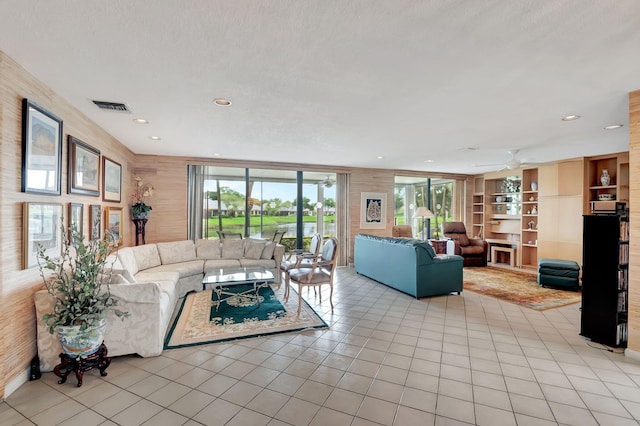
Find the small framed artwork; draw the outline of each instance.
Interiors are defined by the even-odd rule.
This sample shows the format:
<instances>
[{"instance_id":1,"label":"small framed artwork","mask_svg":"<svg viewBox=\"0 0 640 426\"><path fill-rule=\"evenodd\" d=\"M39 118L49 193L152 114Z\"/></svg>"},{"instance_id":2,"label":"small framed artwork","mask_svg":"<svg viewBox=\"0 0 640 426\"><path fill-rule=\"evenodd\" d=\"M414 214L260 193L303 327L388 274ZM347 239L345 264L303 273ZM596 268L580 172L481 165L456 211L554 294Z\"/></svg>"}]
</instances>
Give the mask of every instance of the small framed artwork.
<instances>
[{"instance_id":1,"label":"small framed artwork","mask_svg":"<svg viewBox=\"0 0 640 426\"><path fill-rule=\"evenodd\" d=\"M80 234L78 235L83 235L83 204L79 203L69 203L68 210L68 224L69 230L74 229Z\"/></svg>"},{"instance_id":2,"label":"small framed artwork","mask_svg":"<svg viewBox=\"0 0 640 426\"><path fill-rule=\"evenodd\" d=\"M361 209L360 228L365 229L386 229L387 194L385 193L361 192Z\"/></svg>"},{"instance_id":3,"label":"small framed artwork","mask_svg":"<svg viewBox=\"0 0 640 426\"><path fill-rule=\"evenodd\" d=\"M91 233L90 234L90 239L92 240L101 239L101 205L90 205L89 220Z\"/></svg>"},{"instance_id":4,"label":"small framed artwork","mask_svg":"<svg viewBox=\"0 0 640 426\"><path fill-rule=\"evenodd\" d=\"M62 120L53 114L29 100L24 98L23 106L22 151L22 180L21 191L51 195L61 195L62 134Z\"/></svg>"},{"instance_id":5,"label":"small framed artwork","mask_svg":"<svg viewBox=\"0 0 640 426\"><path fill-rule=\"evenodd\" d=\"M108 201L121 202L121 188L122 168L120 164L108 158L103 156L103 187L102 189L103 193L102 197L104 201Z\"/></svg>"},{"instance_id":6,"label":"small framed artwork","mask_svg":"<svg viewBox=\"0 0 640 426\"><path fill-rule=\"evenodd\" d=\"M62 226L63 204L54 203L24 202L23 207L23 264L25 269L38 265L38 249L43 247L45 255L55 258L61 256L63 235Z\"/></svg>"},{"instance_id":7,"label":"small framed artwork","mask_svg":"<svg viewBox=\"0 0 640 426\"><path fill-rule=\"evenodd\" d=\"M113 244L118 246L122 244L123 238L122 234L122 230L123 208L119 207L105 207L105 238L109 234L111 235Z\"/></svg>"},{"instance_id":8,"label":"small framed artwork","mask_svg":"<svg viewBox=\"0 0 640 426\"><path fill-rule=\"evenodd\" d=\"M68 192L70 193L99 196L100 151L94 148L74 137L70 135L68 137Z\"/></svg>"}]
</instances>

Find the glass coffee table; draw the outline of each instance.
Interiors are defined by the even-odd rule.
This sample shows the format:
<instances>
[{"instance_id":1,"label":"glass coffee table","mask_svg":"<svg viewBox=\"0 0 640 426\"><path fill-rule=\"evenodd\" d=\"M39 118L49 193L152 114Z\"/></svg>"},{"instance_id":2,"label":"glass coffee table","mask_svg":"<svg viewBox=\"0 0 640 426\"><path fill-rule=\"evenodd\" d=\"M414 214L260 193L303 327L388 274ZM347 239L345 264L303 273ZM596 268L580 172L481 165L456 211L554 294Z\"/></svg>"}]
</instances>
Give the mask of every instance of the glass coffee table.
<instances>
[{"instance_id":1,"label":"glass coffee table","mask_svg":"<svg viewBox=\"0 0 640 426\"><path fill-rule=\"evenodd\" d=\"M217 312L222 302L235 297L246 297L255 300L259 307L260 301L259 290L275 282L274 276L272 272L263 267L226 267L224 268L214 269L206 273L203 279L203 291L207 285L211 285L213 293L217 295L217 300L213 301ZM230 291L231 287L247 284L252 285L249 289L242 291Z\"/></svg>"}]
</instances>

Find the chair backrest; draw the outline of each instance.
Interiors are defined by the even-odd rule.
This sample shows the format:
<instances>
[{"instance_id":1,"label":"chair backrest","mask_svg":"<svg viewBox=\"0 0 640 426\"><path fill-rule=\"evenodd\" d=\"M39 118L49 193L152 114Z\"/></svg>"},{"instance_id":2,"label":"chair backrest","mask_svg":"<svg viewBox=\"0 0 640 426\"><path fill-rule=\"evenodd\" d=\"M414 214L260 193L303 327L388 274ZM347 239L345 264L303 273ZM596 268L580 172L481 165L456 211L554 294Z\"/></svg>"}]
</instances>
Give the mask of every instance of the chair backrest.
<instances>
[{"instance_id":1,"label":"chair backrest","mask_svg":"<svg viewBox=\"0 0 640 426\"><path fill-rule=\"evenodd\" d=\"M444 236L452 239L458 242L460 246L464 247L469 245L469 240L467 236L465 226L463 222L445 222L443 225L443 232Z\"/></svg>"},{"instance_id":2,"label":"chair backrest","mask_svg":"<svg viewBox=\"0 0 640 426\"><path fill-rule=\"evenodd\" d=\"M337 254L337 239L334 237L330 237L332 238L327 239L323 246L321 256L321 262L335 262Z\"/></svg>"},{"instance_id":3,"label":"chair backrest","mask_svg":"<svg viewBox=\"0 0 640 426\"><path fill-rule=\"evenodd\" d=\"M410 225L394 225L392 228L392 236L394 237L398 237L413 238L412 229Z\"/></svg>"},{"instance_id":4,"label":"chair backrest","mask_svg":"<svg viewBox=\"0 0 640 426\"><path fill-rule=\"evenodd\" d=\"M319 233L315 233L312 237L310 243L309 253L313 254L315 257L319 252L320 248L322 239L321 235Z\"/></svg>"},{"instance_id":5,"label":"chair backrest","mask_svg":"<svg viewBox=\"0 0 640 426\"><path fill-rule=\"evenodd\" d=\"M272 241L279 244L281 241L286 232L287 231L275 231L273 236Z\"/></svg>"},{"instance_id":6,"label":"chair backrest","mask_svg":"<svg viewBox=\"0 0 640 426\"><path fill-rule=\"evenodd\" d=\"M229 232L222 232L219 234L221 234L223 239L243 239L243 235L241 233Z\"/></svg>"}]
</instances>

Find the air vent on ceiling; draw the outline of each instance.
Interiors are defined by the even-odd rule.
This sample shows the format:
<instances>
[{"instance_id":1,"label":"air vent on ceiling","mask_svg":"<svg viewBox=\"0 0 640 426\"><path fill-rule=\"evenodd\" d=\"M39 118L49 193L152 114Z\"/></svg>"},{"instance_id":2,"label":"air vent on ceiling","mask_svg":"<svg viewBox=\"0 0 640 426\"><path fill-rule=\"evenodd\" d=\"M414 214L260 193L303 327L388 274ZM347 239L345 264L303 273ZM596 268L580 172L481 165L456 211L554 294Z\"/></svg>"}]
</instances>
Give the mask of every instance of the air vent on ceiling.
<instances>
[{"instance_id":1,"label":"air vent on ceiling","mask_svg":"<svg viewBox=\"0 0 640 426\"><path fill-rule=\"evenodd\" d=\"M123 103L112 102L92 100L92 101L99 109L108 111L129 113L131 112L127 106Z\"/></svg>"}]
</instances>

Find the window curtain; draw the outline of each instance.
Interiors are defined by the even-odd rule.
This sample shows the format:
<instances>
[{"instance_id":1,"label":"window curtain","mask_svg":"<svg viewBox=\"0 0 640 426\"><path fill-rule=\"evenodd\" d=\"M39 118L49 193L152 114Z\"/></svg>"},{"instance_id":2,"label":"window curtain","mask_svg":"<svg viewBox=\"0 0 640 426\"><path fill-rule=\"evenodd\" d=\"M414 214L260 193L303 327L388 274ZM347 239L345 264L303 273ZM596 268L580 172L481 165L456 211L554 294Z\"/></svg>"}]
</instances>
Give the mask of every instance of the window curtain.
<instances>
[{"instance_id":1,"label":"window curtain","mask_svg":"<svg viewBox=\"0 0 640 426\"><path fill-rule=\"evenodd\" d=\"M351 180L351 175L346 173L338 173L336 176L336 216L337 227L336 232L339 245L337 264L341 266L348 266L348 261L351 257L349 208L349 196Z\"/></svg>"},{"instance_id":2,"label":"window curtain","mask_svg":"<svg viewBox=\"0 0 640 426\"><path fill-rule=\"evenodd\" d=\"M203 237L203 211L204 177L204 166L196 165L188 165L188 182L187 197L188 219L188 238L194 241Z\"/></svg>"}]
</instances>

